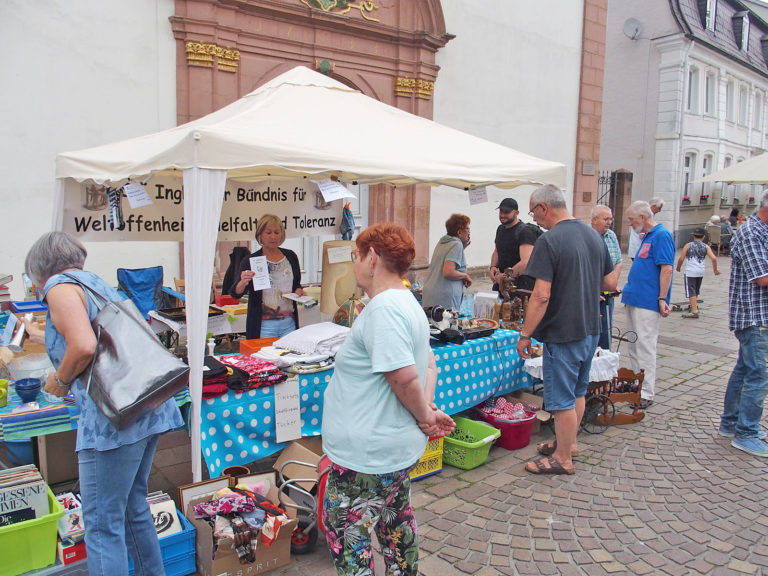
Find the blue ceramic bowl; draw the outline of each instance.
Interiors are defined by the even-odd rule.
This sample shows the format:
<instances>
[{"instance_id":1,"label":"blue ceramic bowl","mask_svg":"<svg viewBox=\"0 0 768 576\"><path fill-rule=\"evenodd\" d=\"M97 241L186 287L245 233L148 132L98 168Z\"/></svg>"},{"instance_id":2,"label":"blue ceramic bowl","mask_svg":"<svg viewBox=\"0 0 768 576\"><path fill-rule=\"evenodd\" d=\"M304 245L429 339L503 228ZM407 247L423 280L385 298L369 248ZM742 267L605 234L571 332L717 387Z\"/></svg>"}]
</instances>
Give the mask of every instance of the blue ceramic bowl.
<instances>
[{"instance_id":1,"label":"blue ceramic bowl","mask_svg":"<svg viewBox=\"0 0 768 576\"><path fill-rule=\"evenodd\" d=\"M17 394L24 403L34 401L40 392L42 385L40 378L24 378L26 379L17 380L14 385Z\"/></svg>"}]
</instances>

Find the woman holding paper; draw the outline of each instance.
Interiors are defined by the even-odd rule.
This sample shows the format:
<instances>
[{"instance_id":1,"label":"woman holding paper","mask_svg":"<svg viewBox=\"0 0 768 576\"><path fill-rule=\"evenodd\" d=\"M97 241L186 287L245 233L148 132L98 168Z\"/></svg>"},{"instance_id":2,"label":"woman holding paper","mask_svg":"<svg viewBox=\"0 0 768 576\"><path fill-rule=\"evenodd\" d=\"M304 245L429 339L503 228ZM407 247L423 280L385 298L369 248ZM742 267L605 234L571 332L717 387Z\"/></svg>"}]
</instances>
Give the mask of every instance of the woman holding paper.
<instances>
[{"instance_id":1,"label":"woman holding paper","mask_svg":"<svg viewBox=\"0 0 768 576\"><path fill-rule=\"evenodd\" d=\"M371 299L353 325L344 343L336 354L335 372L325 392L322 425L323 449L333 464L328 474L323 514L327 540L338 574L373 574L373 556L371 546L371 528L377 533L386 565L385 574L412 576L418 575L418 536L410 498L410 473L422 456L429 436L442 436L451 432L456 424L432 403L438 372L429 342L429 325L423 310L401 280L415 256L414 240L403 227L392 223L381 223L367 228L358 237L352 255L355 280Z\"/></svg>"},{"instance_id":2,"label":"woman holding paper","mask_svg":"<svg viewBox=\"0 0 768 576\"><path fill-rule=\"evenodd\" d=\"M248 307L246 323L246 338L250 339L272 337L282 337L298 328L298 311L296 302L283 297L283 294L294 293L301 297L305 294L300 284L301 272L297 254L289 249L279 248L285 239L285 232L282 221L276 215L266 214L258 220L254 239L261 245L261 249L242 260L238 276L240 280L231 287L230 295L239 300L248 291Z\"/></svg>"}]
</instances>

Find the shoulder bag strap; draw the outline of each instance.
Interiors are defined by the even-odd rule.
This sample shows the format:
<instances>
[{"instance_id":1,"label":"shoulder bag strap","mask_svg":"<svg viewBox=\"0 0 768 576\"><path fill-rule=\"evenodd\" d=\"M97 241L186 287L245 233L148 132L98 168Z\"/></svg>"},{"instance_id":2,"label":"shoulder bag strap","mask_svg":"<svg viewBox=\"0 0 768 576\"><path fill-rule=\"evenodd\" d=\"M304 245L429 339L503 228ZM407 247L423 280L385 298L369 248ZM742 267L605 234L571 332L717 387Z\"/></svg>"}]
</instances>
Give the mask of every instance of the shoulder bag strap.
<instances>
[{"instance_id":1,"label":"shoulder bag strap","mask_svg":"<svg viewBox=\"0 0 768 576\"><path fill-rule=\"evenodd\" d=\"M92 288L74 276L66 272L62 272L61 275L65 276L72 280L79 285L85 290L87 294L90 294L95 304L99 310L103 309L110 301L102 295Z\"/></svg>"}]
</instances>

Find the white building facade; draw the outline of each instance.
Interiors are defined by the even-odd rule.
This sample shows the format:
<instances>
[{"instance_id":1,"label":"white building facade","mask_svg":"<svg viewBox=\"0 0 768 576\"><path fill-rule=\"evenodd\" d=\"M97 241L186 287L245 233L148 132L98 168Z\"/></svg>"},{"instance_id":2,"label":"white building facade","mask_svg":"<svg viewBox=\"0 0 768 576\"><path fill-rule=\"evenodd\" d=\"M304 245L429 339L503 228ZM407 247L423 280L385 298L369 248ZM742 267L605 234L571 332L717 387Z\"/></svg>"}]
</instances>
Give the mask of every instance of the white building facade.
<instances>
[{"instance_id":1,"label":"white building facade","mask_svg":"<svg viewBox=\"0 0 768 576\"><path fill-rule=\"evenodd\" d=\"M768 66L766 56L768 25L760 16L759 6L734 0L633 0L609 3L606 40L606 65L600 162L602 170L626 169L633 173L633 200L647 200L657 195L665 199L665 207L657 218L675 234L679 246L688 241L693 228L703 225L714 213L727 216L734 206L746 215L753 210L758 187L701 183L701 178L715 171L764 152L766 145L766 96L768 92Z\"/></svg>"}]
</instances>

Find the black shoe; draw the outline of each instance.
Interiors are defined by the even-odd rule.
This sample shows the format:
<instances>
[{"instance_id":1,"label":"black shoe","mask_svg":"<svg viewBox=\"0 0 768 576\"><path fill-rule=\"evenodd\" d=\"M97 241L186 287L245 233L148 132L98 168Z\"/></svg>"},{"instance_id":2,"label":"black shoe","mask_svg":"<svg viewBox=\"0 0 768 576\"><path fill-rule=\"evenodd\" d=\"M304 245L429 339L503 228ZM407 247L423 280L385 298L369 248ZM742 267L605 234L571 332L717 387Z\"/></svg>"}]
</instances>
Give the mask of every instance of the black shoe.
<instances>
[{"instance_id":1,"label":"black shoe","mask_svg":"<svg viewBox=\"0 0 768 576\"><path fill-rule=\"evenodd\" d=\"M635 404L631 404L630 407L634 409L635 408L637 408L641 410L645 410L651 406L655 402L652 400L642 399L639 405Z\"/></svg>"}]
</instances>

